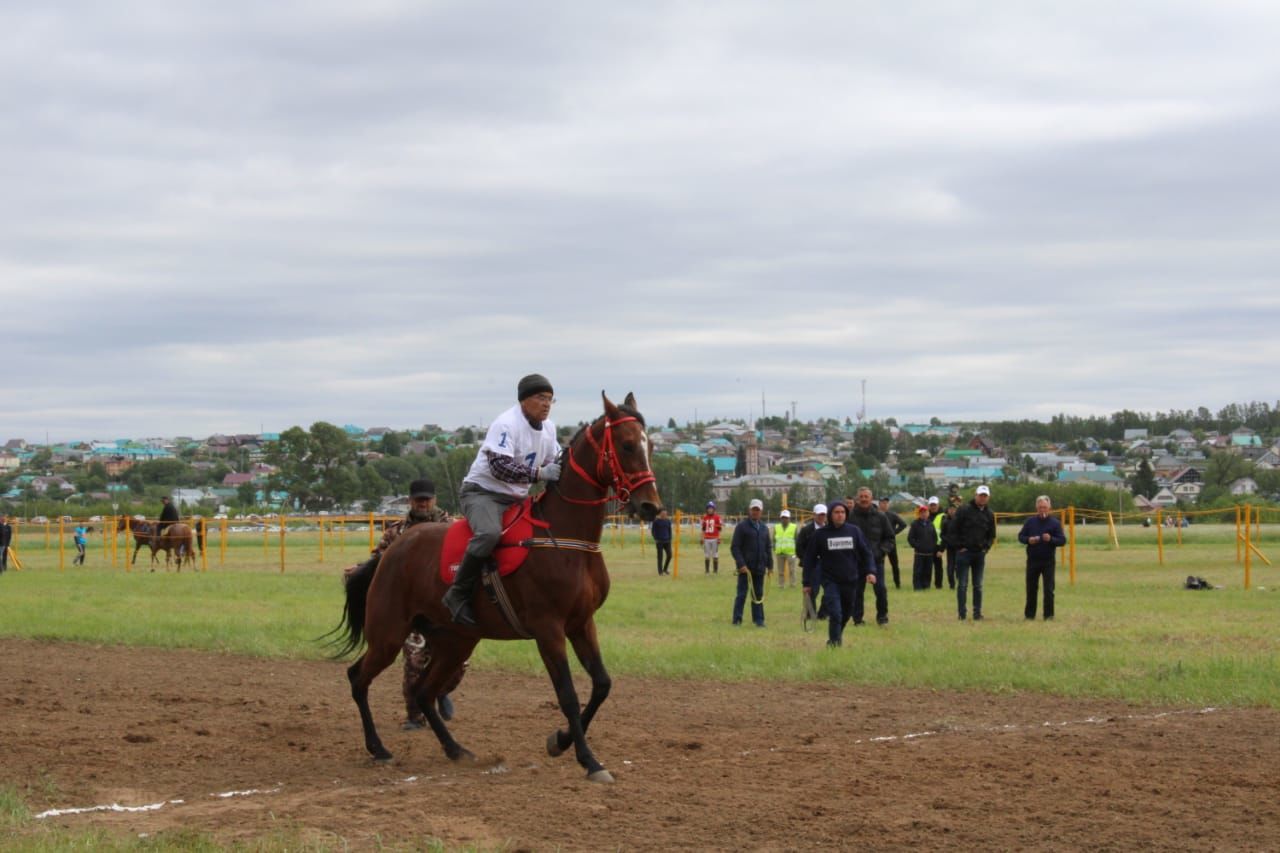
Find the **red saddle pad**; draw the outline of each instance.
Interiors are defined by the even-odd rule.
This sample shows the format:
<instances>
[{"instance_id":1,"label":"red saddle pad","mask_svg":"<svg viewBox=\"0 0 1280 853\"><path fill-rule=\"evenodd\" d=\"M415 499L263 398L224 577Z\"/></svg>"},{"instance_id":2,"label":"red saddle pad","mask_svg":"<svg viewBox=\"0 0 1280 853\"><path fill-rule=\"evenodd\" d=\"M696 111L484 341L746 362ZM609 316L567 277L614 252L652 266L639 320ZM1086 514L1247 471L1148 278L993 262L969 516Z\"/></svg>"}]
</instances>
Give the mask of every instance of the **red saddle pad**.
<instances>
[{"instance_id":1,"label":"red saddle pad","mask_svg":"<svg viewBox=\"0 0 1280 853\"><path fill-rule=\"evenodd\" d=\"M502 519L503 531L499 544L491 557L496 561L501 577L511 574L523 563L530 549L520 544L534 536L534 526L547 527L545 523L533 519L531 513L532 499L526 498L523 502L513 505L505 511ZM448 584L452 583L472 533L469 523L463 517L451 524L445 536L440 564L441 579Z\"/></svg>"}]
</instances>

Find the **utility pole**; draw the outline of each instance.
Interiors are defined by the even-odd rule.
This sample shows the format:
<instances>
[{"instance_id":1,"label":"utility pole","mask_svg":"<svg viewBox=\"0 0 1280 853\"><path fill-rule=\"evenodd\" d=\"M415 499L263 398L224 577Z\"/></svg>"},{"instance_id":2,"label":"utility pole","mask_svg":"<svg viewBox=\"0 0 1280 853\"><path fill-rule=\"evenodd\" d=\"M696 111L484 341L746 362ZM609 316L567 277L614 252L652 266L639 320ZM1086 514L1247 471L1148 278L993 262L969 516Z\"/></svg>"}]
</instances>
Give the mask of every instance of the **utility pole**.
<instances>
[{"instance_id":1,"label":"utility pole","mask_svg":"<svg viewBox=\"0 0 1280 853\"><path fill-rule=\"evenodd\" d=\"M791 405L791 421L794 422L796 421L796 411L797 401L792 400L794 401L790 401Z\"/></svg>"},{"instance_id":2,"label":"utility pole","mask_svg":"<svg viewBox=\"0 0 1280 853\"><path fill-rule=\"evenodd\" d=\"M866 416L866 380L865 378L861 380L861 406L856 415L859 428Z\"/></svg>"}]
</instances>

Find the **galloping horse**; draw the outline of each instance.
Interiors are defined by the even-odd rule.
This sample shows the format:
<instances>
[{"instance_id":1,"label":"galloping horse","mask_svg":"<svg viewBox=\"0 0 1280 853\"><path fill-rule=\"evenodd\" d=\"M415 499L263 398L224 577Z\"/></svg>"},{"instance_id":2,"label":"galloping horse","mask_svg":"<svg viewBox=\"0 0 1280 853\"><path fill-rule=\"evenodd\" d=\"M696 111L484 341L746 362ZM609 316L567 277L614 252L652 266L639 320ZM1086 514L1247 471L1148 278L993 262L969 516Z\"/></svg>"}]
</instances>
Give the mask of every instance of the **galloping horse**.
<instances>
[{"instance_id":1,"label":"galloping horse","mask_svg":"<svg viewBox=\"0 0 1280 853\"><path fill-rule=\"evenodd\" d=\"M533 514L540 524L549 524L519 569L502 581L518 621L537 644L568 726L549 735L545 748L554 757L574 745L577 760L592 781L613 782L613 776L597 761L586 741L587 728L612 687L599 646L593 615L608 595L610 580L599 546L608 501L613 497L649 521L661 510L643 420L630 393L618 407L602 393L605 413L580 431L569 444L560 481L535 500ZM482 594L475 603L477 626L456 625L441 600L448 586L440 573L441 551L449 525L423 524L413 527L394 542L374 569L362 568L347 580L343 622L338 628L341 656L366 643L366 651L347 671L353 698L359 708L367 750L378 762L391 759L375 729L368 701L369 685L394 660L411 628L424 633L431 650L430 663L416 683L416 700L450 760L475 757L454 739L436 709L436 698L447 691L480 639L522 639L495 604ZM566 655L566 638L591 678L592 690L585 710L581 709Z\"/></svg>"},{"instance_id":2,"label":"galloping horse","mask_svg":"<svg viewBox=\"0 0 1280 853\"><path fill-rule=\"evenodd\" d=\"M135 549L130 560L130 565L135 564L138 551L145 545L150 547L152 564L158 564L156 555L157 551L164 551L166 556L165 567L170 567L171 551L177 556L177 568L180 573L184 561L190 562L193 568L195 564L194 534L191 527L181 522L172 523L158 536L154 531L156 525L145 521L132 521L122 516L117 522L117 532L128 529L133 535L135 540Z\"/></svg>"}]
</instances>

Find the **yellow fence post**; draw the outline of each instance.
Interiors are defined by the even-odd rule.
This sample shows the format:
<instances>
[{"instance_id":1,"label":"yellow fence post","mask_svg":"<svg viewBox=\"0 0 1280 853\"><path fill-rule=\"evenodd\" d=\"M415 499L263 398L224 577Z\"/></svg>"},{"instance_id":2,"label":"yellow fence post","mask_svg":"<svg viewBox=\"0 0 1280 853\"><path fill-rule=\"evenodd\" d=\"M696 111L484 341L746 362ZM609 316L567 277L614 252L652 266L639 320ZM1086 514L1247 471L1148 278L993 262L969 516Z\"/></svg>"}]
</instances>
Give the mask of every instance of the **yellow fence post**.
<instances>
[{"instance_id":1,"label":"yellow fence post","mask_svg":"<svg viewBox=\"0 0 1280 853\"><path fill-rule=\"evenodd\" d=\"M1071 585L1076 584L1076 539L1075 506L1069 506L1067 512L1070 535L1068 554L1069 558L1069 576Z\"/></svg>"},{"instance_id":2,"label":"yellow fence post","mask_svg":"<svg viewBox=\"0 0 1280 853\"><path fill-rule=\"evenodd\" d=\"M675 531L673 545L673 579L679 579L679 559L681 532L681 522L682 514L680 510L676 510L675 515Z\"/></svg>"},{"instance_id":3,"label":"yellow fence post","mask_svg":"<svg viewBox=\"0 0 1280 853\"><path fill-rule=\"evenodd\" d=\"M280 546L280 571L284 574L286 559L286 516L282 513L279 517L280 529L280 534L279 538Z\"/></svg>"},{"instance_id":4,"label":"yellow fence post","mask_svg":"<svg viewBox=\"0 0 1280 853\"><path fill-rule=\"evenodd\" d=\"M319 562L324 564L325 519L320 516L319 523Z\"/></svg>"},{"instance_id":5,"label":"yellow fence post","mask_svg":"<svg viewBox=\"0 0 1280 853\"><path fill-rule=\"evenodd\" d=\"M347 518L344 514L340 519L339 538L339 548L341 553L345 553L345 533L347 525Z\"/></svg>"},{"instance_id":6,"label":"yellow fence post","mask_svg":"<svg viewBox=\"0 0 1280 853\"><path fill-rule=\"evenodd\" d=\"M45 528L45 550L48 551L51 546L51 523L46 519L44 526Z\"/></svg>"},{"instance_id":7,"label":"yellow fence post","mask_svg":"<svg viewBox=\"0 0 1280 853\"><path fill-rule=\"evenodd\" d=\"M1242 532L1241 529L1241 508L1239 504L1235 504L1235 521L1236 563L1242 562L1241 545Z\"/></svg>"},{"instance_id":8,"label":"yellow fence post","mask_svg":"<svg viewBox=\"0 0 1280 853\"><path fill-rule=\"evenodd\" d=\"M1114 548L1118 550L1120 548L1120 544L1118 540L1118 535L1113 515L1110 511L1107 514L1109 533L1113 543Z\"/></svg>"},{"instance_id":9,"label":"yellow fence post","mask_svg":"<svg viewBox=\"0 0 1280 853\"><path fill-rule=\"evenodd\" d=\"M375 547L375 535L374 531L375 519L374 513L370 512L368 517L369 535L369 552L372 553Z\"/></svg>"},{"instance_id":10,"label":"yellow fence post","mask_svg":"<svg viewBox=\"0 0 1280 853\"><path fill-rule=\"evenodd\" d=\"M1251 519L1252 509L1251 505L1246 504L1244 510L1244 518L1245 522L1244 529L1244 588L1247 590L1251 588L1251 548L1252 544L1251 539Z\"/></svg>"},{"instance_id":11,"label":"yellow fence post","mask_svg":"<svg viewBox=\"0 0 1280 853\"><path fill-rule=\"evenodd\" d=\"M1158 509L1156 514L1157 530L1157 544L1159 565L1164 565L1163 525L1163 514L1162 509Z\"/></svg>"}]
</instances>

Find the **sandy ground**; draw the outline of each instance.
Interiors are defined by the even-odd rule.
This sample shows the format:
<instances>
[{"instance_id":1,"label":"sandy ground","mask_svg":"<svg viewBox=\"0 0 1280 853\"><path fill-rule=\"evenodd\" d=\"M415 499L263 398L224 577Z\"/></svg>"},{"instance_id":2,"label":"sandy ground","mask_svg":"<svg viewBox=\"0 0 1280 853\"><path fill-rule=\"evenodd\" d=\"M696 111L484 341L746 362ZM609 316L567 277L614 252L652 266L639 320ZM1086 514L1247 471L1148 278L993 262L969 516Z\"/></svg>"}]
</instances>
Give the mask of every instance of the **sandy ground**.
<instances>
[{"instance_id":1,"label":"sandy ground","mask_svg":"<svg viewBox=\"0 0 1280 853\"><path fill-rule=\"evenodd\" d=\"M393 762L377 765L366 756L342 664L264 660L203 653L0 640L0 783L16 784L34 810L161 804L150 811L70 813L43 818L64 826L133 834L185 828L210 832L225 842L246 841L281 831L364 850L382 844L415 846L435 836L451 844L518 850L689 849L811 850L815 848L1280 849L1280 712L1259 709L1147 708L1112 702L903 689L698 683L620 677L590 734L596 754L617 777L616 785L590 784L570 754L551 760L542 744L561 720L547 679L471 672L458 692L454 734L478 756L475 763L448 762L430 731L402 732L398 666L374 683L372 705Z\"/></svg>"}]
</instances>

